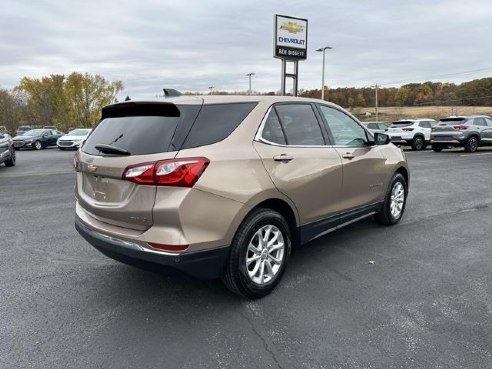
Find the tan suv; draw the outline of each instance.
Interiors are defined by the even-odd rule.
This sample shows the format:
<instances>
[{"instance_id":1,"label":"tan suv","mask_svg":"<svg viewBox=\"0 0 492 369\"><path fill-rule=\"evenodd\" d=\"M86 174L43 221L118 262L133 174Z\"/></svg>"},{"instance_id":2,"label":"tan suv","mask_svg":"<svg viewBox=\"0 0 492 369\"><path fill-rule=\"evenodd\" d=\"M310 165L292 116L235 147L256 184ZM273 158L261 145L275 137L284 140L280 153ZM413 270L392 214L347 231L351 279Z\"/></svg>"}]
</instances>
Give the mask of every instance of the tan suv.
<instances>
[{"instance_id":1,"label":"tan suv","mask_svg":"<svg viewBox=\"0 0 492 369\"><path fill-rule=\"evenodd\" d=\"M404 212L409 180L409 171L402 151L390 143L387 134L369 132L351 115L339 107L320 100L285 97L182 97L157 101L117 103L103 108L102 118L74 159L77 174L75 227L85 239L104 254L119 261L148 269L173 269L200 278L222 278L229 290L250 298L263 297L277 285L287 265L292 247L304 244L331 231L371 215L381 224L392 225L400 220Z\"/></svg>"}]
</instances>

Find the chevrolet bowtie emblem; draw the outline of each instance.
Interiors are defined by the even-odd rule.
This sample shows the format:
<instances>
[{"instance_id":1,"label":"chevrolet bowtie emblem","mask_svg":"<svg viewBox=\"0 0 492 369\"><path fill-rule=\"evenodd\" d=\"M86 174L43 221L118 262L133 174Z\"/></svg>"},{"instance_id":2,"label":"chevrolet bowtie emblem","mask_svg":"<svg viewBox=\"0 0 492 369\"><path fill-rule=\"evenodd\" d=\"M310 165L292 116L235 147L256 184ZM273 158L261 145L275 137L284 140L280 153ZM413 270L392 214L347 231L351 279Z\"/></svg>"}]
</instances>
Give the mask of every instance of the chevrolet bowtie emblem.
<instances>
[{"instance_id":1,"label":"chevrolet bowtie emblem","mask_svg":"<svg viewBox=\"0 0 492 369\"><path fill-rule=\"evenodd\" d=\"M88 164L90 165L87 165L87 171L91 173L92 173L96 172L97 168L98 167L92 164Z\"/></svg>"},{"instance_id":2,"label":"chevrolet bowtie emblem","mask_svg":"<svg viewBox=\"0 0 492 369\"><path fill-rule=\"evenodd\" d=\"M280 28L281 29L285 30L290 33L298 33L303 31L304 30L304 26L294 22L285 22L287 23L283 23Z\"/></svg>"}]
</instances>

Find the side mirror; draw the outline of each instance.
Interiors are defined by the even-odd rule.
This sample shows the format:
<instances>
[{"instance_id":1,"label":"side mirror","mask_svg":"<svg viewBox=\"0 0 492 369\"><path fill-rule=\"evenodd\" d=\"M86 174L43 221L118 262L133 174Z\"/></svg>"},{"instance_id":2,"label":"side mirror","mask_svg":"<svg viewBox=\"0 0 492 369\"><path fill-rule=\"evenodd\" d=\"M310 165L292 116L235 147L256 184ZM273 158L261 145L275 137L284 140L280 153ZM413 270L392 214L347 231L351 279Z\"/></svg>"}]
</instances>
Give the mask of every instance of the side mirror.
<instances>
[{"instance_id":1,"label":"side mirror","mask_svg":"<svg viewBox=\"0 0 492 369\"><path fill-rule=\"evenodd\" d=\"M376 132L375 134L374 132L374 137L375 145L385 145L390 143L391 141L391 140L390 136L384 133L382 133Z\"/></svg>"}]
</instances>

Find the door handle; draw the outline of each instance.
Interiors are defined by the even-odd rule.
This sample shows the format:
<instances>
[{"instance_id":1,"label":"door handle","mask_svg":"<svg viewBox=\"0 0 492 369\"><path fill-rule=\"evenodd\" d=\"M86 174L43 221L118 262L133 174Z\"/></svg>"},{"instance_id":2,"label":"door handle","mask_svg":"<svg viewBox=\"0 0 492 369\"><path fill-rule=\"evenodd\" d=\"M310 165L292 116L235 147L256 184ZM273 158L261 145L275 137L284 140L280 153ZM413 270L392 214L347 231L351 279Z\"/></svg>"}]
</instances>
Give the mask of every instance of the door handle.
<instances>
[{"instance_id":1,"label":"door handle","mask_svg":"<svg viewBox=\"0 0 492 369\"><path fill-rule=\"evenodd\" d=\"M355 156L353 154L349 153L346 153L342 155L342 158L348 159L350 160L354 158Z\"/></svg>"},{"instance_id":2,"label":"door handle","mask_svg":"<svg viewBox=\"0 0 492 369\"><path fill-rule=\"evenodd\" d=\"M293 157L289 155L285 154L281 154L273 157L274 160L277 161L283 161L287 162L293 160Z\"/></svg>"}]
</instances>

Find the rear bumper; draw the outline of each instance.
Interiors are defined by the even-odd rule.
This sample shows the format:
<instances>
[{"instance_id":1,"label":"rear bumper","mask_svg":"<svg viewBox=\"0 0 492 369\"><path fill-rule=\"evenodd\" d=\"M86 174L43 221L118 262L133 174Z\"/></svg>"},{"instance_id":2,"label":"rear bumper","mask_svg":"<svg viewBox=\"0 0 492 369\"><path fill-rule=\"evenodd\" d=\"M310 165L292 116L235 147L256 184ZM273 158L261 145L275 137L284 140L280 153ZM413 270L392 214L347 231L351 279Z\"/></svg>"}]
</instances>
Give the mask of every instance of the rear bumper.
<instances>
[{"instance_id":1,"label":"rear bumper","mask_svg":"<svg viewBox=\"0 0 492 369\"><path fill-rule=\"evenodd\" d=\"M160 272L163 271L178 272L183 273L198 279L211 279L220 277L223 273L227 256L229 251L229 247L216 248L211 250L190 253L174 254L150 250L136 243L117 238L103 234L95 230L80 220L76 214L75 223L75 227L79 234L94 247L107 256L121 262L144 269Z\"/></svg>"}]
</instances>

